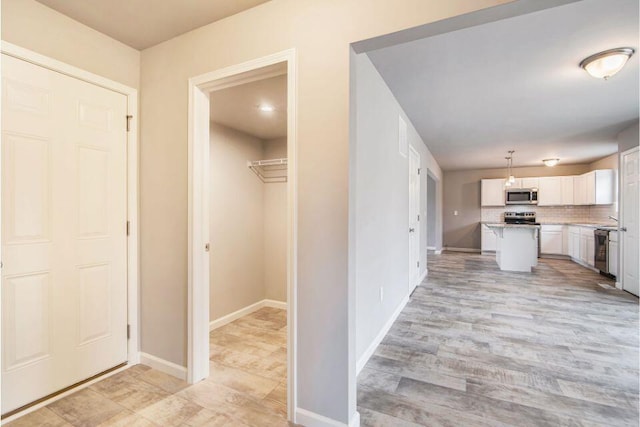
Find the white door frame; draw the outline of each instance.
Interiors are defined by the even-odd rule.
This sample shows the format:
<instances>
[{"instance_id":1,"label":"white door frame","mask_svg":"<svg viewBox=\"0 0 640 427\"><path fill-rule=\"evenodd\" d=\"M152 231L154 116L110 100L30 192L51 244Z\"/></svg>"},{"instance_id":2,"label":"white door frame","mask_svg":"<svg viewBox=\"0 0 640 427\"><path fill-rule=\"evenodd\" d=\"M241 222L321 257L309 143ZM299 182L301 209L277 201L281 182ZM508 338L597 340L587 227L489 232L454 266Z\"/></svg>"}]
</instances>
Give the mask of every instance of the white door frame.
<instances>
[{"instance_id":1,"label":"white door frame","mask_svg":"<svg viewBox=\"0 0 640 427\"><path fill-rule=\"evenodd\" d=\"M640 151L640 147L636 146L619 154L619 199L619 226L624 226L624 187L623 189L624 180L623 159L625 155L633 153L635 151ZM625 290L624 281L624 252L625 248L624 241L624 232L619 232L618 235L619 246L618 263L618 281L622 290Z\"/></svg>"},{"instance_id":2,"label":"white door frame","mask_svg":"<svg viewBox=\"0 0 640 427\"><path fill-rule=\"evenodd\" d=\"M129 132L127 132L127 213L129 224L129 235L127 241L127 320L130 330L130 336L128 342L128 364L138 364L140 359L139 346L139 299L138 232L138 139L137 135L138 111L138 94L137 90L114 81L7 42L1 41L1 53L68 76L127 96L127 113L132 116L129 121ZM127 120L124 116L121 120Z\"/></svg>"},{"instance_id":3,"label":"white door frame","mask_svg":"<svg viewBox=\"0 0 640 427\"><path fill-rule=\"evenodd\" d=\"M288 171L287 190L288 194L287 219L288 262L287 269L287 369L288 418L294 422L297 392L296 394L296 341L297 239L297 140L296 125L297 95L296 50L291 49L207 73L189 79L188 145L189 156L188 173L188 317L188 339L187 378L190 383L197 382L209 376L209 254L206 248L209 242L209 173L210 161L209 152L210 92L265 77L259 70L263 68L282 63L287 65L288 102L287 115L287 145Z\"/></svg>"},{"instance_id":4,"label":"white door frame","mask_svg":"<svg viewBox=\"0 0 640 427\"><path fill-rule=\"evenodd\" d=\"M411 252L409 255L409 294L412 293L419 283L420 279L419 273L418 272L417 277L414 281L414 277L411 272L414 268ZM409 145L408 162L409 174L413 173L410 168L411 166L411 153L418 157L418 170L421 170L422 166L420 153L410 144ZM418 253L416 258L419 263L420 259L421 245L420 235L421 221L419 221L414 231L415 237L417 240L417 249ZM418 187L416 192L418 199L416 202L417 206L418 215L420 214L421 200L421 184L420 173L418 173ZM409 226L412 220L411 203L412 194L411 181L411 175L409 175ZM411 251L411 244L409 241L409 251Z\"/></svg>"}]
</instances>

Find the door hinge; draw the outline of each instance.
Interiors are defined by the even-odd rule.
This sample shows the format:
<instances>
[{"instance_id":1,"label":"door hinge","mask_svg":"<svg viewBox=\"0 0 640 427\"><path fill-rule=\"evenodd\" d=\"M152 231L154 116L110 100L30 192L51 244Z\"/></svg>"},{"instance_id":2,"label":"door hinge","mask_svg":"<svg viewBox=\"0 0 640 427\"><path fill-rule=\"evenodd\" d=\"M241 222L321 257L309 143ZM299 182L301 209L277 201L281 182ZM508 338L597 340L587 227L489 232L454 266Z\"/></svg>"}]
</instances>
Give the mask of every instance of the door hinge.
<instances>
[{"instance_id":1,"label":"door hinge","mask_svg":"<svg viewBox=\"0 0 640 427\"><path fill-rule=\"evenodd\" d=\"M419 268L419 261L417 261L417 268Z\"/></svg>"},{"instance_id":2,"label":"door hinge","mask_svg":"<svg viewBox=\"0 0 640 427\"><path fill-rule=\"evenodd\" d=\"M420 216L418 213L417 217L417 221L420 221Z\"/></svg>"},{"instance_id":3,"label":"door hinge","mask_svg":"<svg viewBox=\"0 0 640 427\"><path fill-rule=\"evenodd\" d=\"M130 130L130 122L133 117L132 115L126 115L126 131L129 132Z\"/></svg>"},{"instance_id":4,"label":"door hinge","mask_svg":"<svg viewBox=\"0 0 640 427\"><path fill-rule=\"evenodd\" d=\"M127 339L130 339L130 326L131 325L127 324L126 333L127 335Z\"/></svg>"},{"instance_id":5,"label":"door hinge","mask_svg":"<svg viewBox=\"0 0 640 427\"><path fill-rule=\"evenodd\" d=\"M418 176L419 174L420 176L421 168L418 168L417 172Z\"/></svg>"},{"instance_id":6,"label":"door hinge","mask_svg":"<svg viewBox=\"0 0 640 427\"><path fill-rule=\"evenodd\" d=\"M126 235L129 236L130 234L130 221L127 221L126 224Z\"/></svg>"}]
</instances>

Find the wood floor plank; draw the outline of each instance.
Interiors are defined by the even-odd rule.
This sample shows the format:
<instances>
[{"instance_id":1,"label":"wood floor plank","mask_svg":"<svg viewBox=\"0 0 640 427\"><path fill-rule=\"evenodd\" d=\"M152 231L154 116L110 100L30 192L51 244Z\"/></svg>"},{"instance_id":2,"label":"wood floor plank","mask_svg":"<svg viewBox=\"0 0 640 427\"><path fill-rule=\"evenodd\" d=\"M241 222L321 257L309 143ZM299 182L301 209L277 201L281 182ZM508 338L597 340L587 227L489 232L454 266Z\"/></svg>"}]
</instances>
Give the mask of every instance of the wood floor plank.
<instances>
[{"instance_id":1,"label":"wood floor plank","mask_svg":"<svg viewBox=\"0 0 640 427\"><path fill-rule=\"evenodd\" d=\"M639 421L639 315L637 298L614 288L611 280L567 260L542 259L532 274L502 272L496 267L495 256L446 253L428 258L429 275L413 296L363 370L358 383L358 402L364 425L379 426L391 425L460 426L470 425L565 426L637 426Z\"/></svg>"}]
</instances>

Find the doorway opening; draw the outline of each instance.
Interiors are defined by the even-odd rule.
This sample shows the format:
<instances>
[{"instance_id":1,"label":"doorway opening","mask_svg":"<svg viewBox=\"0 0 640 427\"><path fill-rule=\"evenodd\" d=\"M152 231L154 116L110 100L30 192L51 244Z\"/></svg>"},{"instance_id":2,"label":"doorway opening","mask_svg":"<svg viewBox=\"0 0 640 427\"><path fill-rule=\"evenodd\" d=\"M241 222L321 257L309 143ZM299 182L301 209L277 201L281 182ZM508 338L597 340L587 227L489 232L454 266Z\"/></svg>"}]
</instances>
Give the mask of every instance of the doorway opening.
<instances>
[{"instance_id":1,"label":"doorway opening","mask_svg":"<svg viewBox=\"0 0 640 427\"><path fill-rule=\"evenodd\" d=\"M290 50L206 74L190 79L189 142L189 233L188 382L195 383L206 378L222 386L240 376L254 379L248 394L260 398L267 411L293 420L296 403L295 382L296 277L295 272L296 244L296 215L295 50Z\"/></svg>"},{"instance_id":2,"label":"doorway opening","mask_svg":"<svg viewBox=\"0 0 640 427\"><path fill-rule=\"evenodd\" d=\"M213 383L226 386L257 401L256 408L267 413L286 417L287 293L287 229L287 73L283 63L282 74L214 91L210 95L210 243L210 378Z\"/></svg>"}]
</instances>

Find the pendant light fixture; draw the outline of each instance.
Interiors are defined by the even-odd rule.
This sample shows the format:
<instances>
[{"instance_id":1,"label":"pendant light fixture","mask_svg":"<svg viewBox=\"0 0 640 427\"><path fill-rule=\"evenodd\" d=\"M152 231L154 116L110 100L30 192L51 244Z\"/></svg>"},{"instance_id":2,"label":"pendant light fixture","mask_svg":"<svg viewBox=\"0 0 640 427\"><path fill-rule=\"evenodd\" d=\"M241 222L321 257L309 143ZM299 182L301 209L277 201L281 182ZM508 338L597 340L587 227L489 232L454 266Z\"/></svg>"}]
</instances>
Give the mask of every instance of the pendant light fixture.
<instances>
[{"instance_id":1,"label":"pendant light fixture","mask_svg":"<svg viewBox=\"0 0 640 427\"><path fill-rule=\"evenodd\" d=\"M512 166L513 156L514 150L510 150L509 152L508 150L509 156L505 157L507 161L507 169L508 175L505 181L505 186L509 187L510 186L515 182L515 178L513 174L512 173Z\"/></svg>"},{"instance_id":2,"label":"pendant light fixture","mask_svg":"<svg viewBox=\"0 0 640 427\"><path fill-rule=\"evenodd\" d=\"M626 47L624 48L616 48L597 53L586 58L580 63L580 67L584 69L587 73L596 78L608 79L617 73L622 69L634 52L634 49Z\"/></svg>"}]
</instances>

